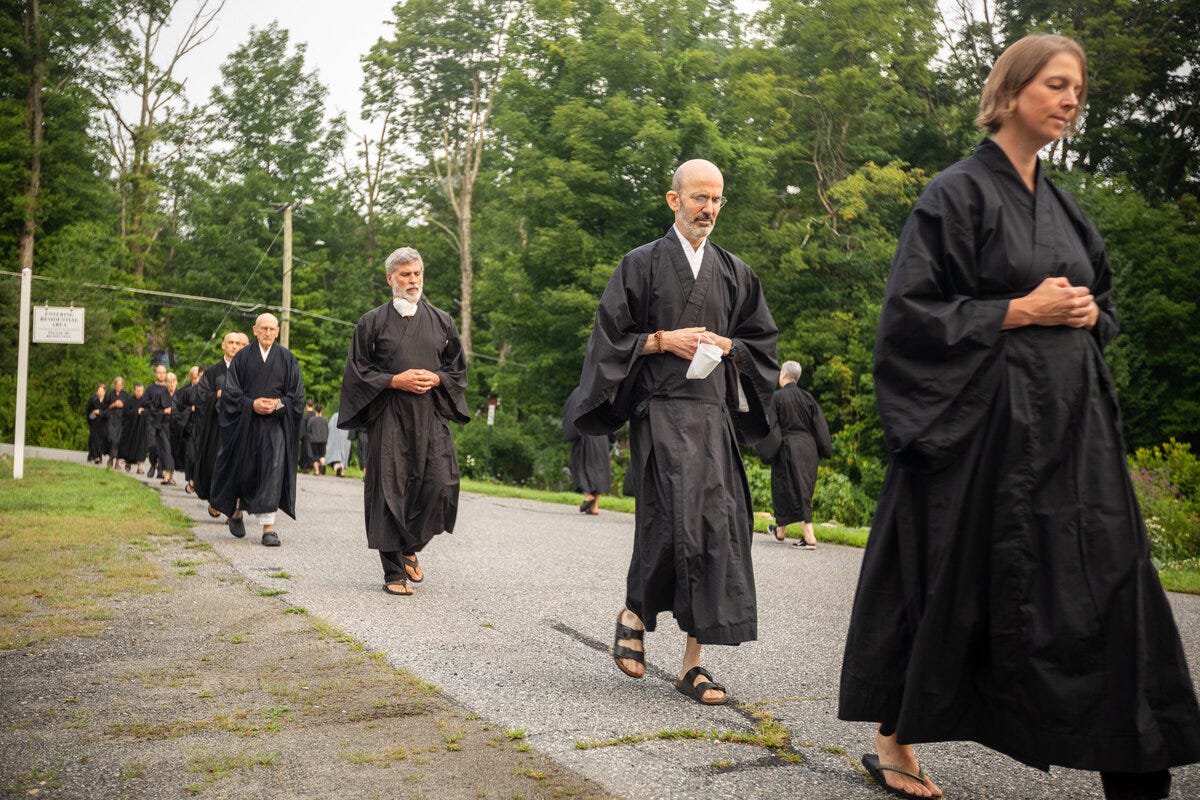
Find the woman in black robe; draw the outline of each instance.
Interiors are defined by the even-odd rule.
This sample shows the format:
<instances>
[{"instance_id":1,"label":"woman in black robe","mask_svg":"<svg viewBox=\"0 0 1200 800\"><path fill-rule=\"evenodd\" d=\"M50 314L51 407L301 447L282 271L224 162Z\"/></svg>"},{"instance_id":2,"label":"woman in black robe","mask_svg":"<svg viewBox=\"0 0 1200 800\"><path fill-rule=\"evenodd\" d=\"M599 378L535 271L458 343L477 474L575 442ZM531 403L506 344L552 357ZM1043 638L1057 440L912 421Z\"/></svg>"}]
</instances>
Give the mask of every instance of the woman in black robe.
<instances>
[{"instance_id":1,"label":"woman in black robe","mask_svg":"<svg viewBox=\"0 0 1200 800\"><path fill-rule=\"evenodd\" d=\"M106 406L104 400L106 389L106 384L102 382L97 385L95 393L88 400L85 413L89 428L88 449L87 461L98 464L102 462L104 454L107 448L107 429Z\"/></svg>"},{"instance_id":2,"label":"woman in black robe","mask_svg":"<svg viewBox=\"0 0 1200 800\"><path fill-rule=\"evenodd\" d=\"M771 399L779 435L779 447L771 462L771 483L774 524L768 528L778 541L785 541L787 525L799 522L802 526L803 538L794 545L803 549L816 549L816 540L812 522L812 506L819 459L832 456L832 443L825 417L815 398L796 384L802 373L800 363L789 360L782 365L779 380L781 388Z\"/></svg>"},{"instance_id":3,"label":"woman in black robe","mask_svg":"<svg viewBox=\"0 0 1200 800\"><path fill-rule=\"evenodd\" d=\"M141 461L147 458L150 438L150 418L145 387L142 383L135 383L133 395L127 401L124 408L120 452L120 459L125 462L125 471L129 471L136 464L136 474L144 474Z\"/></svg>"},{"instance_id":4,"label":"woman in black robe","mask_svg":"<svg viewBox=\"0 0 1200 800\"><path fill-rule=\"evenodd\" d=\"M1200 760L1200 714L1173 617L1149 555L1149 544L1126 465L1115 388L1101 351L1117 332L1108 260L1098 232L1071 197L1046 180L1036 153L1074 126L1086 94L1086 61L1078 43L1064 37L1040 35L1023 38L999 58L985 86L978 123L991 133L974 155L942 172L925 188L901 236L885 295L875 351L876 392L887 444L892 456L863 562L843 662L839 710L841 719L880 722L875 753L862 758L873 778L910 797L940 796L940 790L920 772L911 743L970 739L1042 770L1052 764L1099 772L1108 798L1162 798L1169 793L1170 767Z\"/></svg>"},{"instance_id":5,"label":"woman in black robe","mask_svg":"<svg viewBox=\"0 0 1200 800\"><path fill-rule=\"evenodd\" d=\"M112 390L106 393L105 397L106 419L107 428L106 433L106 452L109 457L105 467L117 469L120 465L120 450L123 432L124 418L124 409L131 401L131 394L124 390L124 379L118 375L112 382Z\"/></svg>"},{"instance_id":6,"label":"woman in black robe","mask_svg":"<svg viewBox=\"0 0 1200 800\"><path fill-rule=\"evenodd\" d=\"M575 403L578 396L578 387L572 392L564 406L562 417L564 439L571 443L569 470L572 481L585 496L579 508L580 513L598 514L598 502L600 495L611 491L611 462L609 454L610 445L615 439L615 434L597 435L581 434L574 423Z\"/></svg>"}]
</instances>

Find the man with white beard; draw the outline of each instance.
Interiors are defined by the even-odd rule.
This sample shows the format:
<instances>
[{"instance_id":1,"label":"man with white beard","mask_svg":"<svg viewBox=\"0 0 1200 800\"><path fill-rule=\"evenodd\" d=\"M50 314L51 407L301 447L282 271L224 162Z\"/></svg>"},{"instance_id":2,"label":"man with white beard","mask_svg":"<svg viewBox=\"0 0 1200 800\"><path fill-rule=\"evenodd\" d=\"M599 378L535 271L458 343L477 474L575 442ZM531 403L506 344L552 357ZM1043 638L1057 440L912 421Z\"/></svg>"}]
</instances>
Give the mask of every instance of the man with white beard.
<instances>
[{"instance_id":1,"label":"man with white beard","mask_svg":"<svg viewBox=\"0 0 1200 800\"><path fill-rule=\"evenodd\" d=\"M368 547L379 551L384 573L384 592L402 596L414 594L409 582L420 583L425 576L416 556L435 535L453 530L458 507L459 475L454 443L447 421L469 422L465 401L466 359L451 315L423 300L423 261L416 249L405 247L392 252L384 262L394 299L364 314L355 327L342 383L338 427L345 430L366 429L368 444L363 454L365 523Z\"/></svg>"}]
</instances>

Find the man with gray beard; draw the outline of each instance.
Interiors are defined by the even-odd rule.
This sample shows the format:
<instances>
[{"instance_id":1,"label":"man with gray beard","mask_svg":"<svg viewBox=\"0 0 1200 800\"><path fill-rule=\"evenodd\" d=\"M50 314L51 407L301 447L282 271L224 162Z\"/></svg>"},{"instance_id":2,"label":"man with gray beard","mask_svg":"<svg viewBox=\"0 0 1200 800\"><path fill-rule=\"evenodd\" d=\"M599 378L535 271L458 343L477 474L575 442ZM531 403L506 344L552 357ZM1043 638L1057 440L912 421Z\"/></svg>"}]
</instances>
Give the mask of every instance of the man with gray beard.
<instances>
[{"instance_id":1,"label":"man with gray beard","mask_svg":"<svg viewBox=\"0 0 1200 800\"><path fill-rule=\"evenodd\" d=\"M410 582L419 584L425 576L416 556L436 534L453 531L458 506L459 474L454 443L447 421L465 423L471 420L465 405L466 361L456 328L450 315L423 300L423 261L415 248L397 248L384 262L394 299L362 315L354 331L342 382L338 427L345 430L363 429L368 433L366 446L360 454L365 472L364 483L365 526L369 548L379 550L384 574L384 592L402 596L414 594Z\"/></svg>"}]
</instances>

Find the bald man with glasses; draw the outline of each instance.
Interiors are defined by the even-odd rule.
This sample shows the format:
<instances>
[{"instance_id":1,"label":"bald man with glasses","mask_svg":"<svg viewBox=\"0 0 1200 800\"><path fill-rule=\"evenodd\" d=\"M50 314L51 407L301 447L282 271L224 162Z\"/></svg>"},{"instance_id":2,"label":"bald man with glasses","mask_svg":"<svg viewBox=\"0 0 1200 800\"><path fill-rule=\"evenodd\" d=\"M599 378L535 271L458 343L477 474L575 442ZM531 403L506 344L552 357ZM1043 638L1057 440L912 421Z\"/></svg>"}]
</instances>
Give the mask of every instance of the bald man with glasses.
<instances>
[{"instance_id":1,"label":"bald man with glasses","mask_svg":"<svg viewBox=\"0 0 1200 800\"><path fill-rule=\"evenodd\" d=\"M777 329L765 301L758 278L745 262L708 240L725 200L723 175L713 163L697 159L681 164L665 197L675 221L663 237L629 252L616 268L599 303L581 377L575 423L581 433L604 436L629 422L631 447L630 478L636 499L634 547L626 582L625 603L617 618L613 652L617 666L633 679L645 675L644 632L655 630L657 614L670 611L688 637L676 689L703 705L725 704L728 693L700 663L703 644L737 645L757 637L756 597L750 551L753 522L750 493L737 442L752 442L768 433L770 400L780 370L775 356Z\"/></svg>"}]
</instances>

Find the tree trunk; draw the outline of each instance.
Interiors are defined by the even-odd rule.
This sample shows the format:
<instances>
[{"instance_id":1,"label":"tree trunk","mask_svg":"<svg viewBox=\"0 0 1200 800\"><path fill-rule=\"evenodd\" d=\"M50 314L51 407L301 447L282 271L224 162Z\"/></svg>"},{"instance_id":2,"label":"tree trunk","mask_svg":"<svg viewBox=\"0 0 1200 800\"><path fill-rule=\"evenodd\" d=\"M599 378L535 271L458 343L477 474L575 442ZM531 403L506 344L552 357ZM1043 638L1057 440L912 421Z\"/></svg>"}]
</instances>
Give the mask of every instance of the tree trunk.
<instances>
[{"instance_id":1,"label":"tree trunk","mask_svg":"<svg viewBox=\"0 0 1200 800\"><path fill-rule=\"evenodd\" d=\"M28 95L28 107L30 130L30 162L29 180L25 197L24 218L19 243L20 269L33 268L34 248L40 187L41 162L44 137L44 110L42 102L42 89L45 77L45 53L42 42L40 12L38 0L31 0L28 20L29 48L32 59L30 85Z\"/></svg>"},{"instance_id":2,"label":"tree trunk","mask_svg":"<svg viewBox=\"0 0 1200 800\"><path fill-rule=\"evenodd\" d=\"M473 267L471 252L471 202L473 193L469 187L465 187L461 199L461 205L458 218L459 224L461 291L460 314L461 318L460 335L464 353L469 361L472 355L472 301Z\"/></svg>"}]
</instances>

